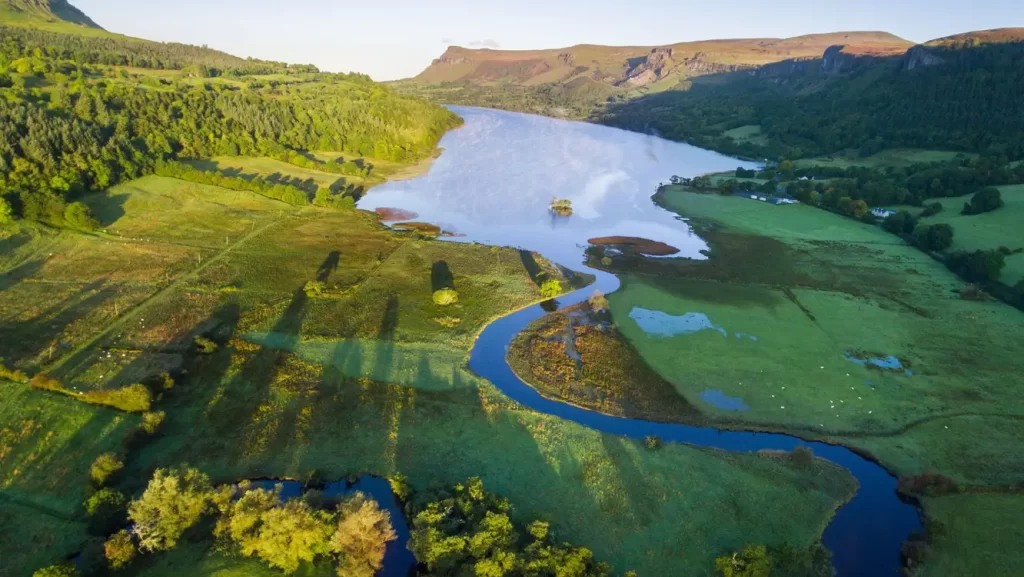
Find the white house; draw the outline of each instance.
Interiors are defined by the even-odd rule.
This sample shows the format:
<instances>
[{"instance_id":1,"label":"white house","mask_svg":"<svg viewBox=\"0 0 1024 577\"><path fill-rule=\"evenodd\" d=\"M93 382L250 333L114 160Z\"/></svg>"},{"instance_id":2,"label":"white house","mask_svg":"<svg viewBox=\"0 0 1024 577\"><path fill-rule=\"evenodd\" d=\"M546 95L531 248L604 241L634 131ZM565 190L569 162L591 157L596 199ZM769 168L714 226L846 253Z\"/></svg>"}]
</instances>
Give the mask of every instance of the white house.
<instances>
[{"instance_id":1,"label":"white house","mask_svg":"<svg viewBox=\"0 0 1024 577\"><path fill-rule=\"evenodd\" d=\"M870 213L877 218L885 219L897 213L897 211L889 209L881 208L874 208Z\"/></svg>"}]
</instances>

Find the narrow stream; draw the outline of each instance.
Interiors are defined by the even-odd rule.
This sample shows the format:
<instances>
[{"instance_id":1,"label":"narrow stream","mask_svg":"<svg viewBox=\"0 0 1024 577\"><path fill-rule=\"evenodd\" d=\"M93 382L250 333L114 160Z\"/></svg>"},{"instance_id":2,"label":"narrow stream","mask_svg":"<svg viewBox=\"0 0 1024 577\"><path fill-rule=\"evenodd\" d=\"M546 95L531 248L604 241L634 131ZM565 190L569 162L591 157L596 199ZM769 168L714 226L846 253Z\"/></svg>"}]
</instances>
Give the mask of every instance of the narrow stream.
<instances>
[{"instance_id":1,"label":"narrow stream","mask_svg":"<svg viewBox=\"0 0 1024 577\"><path fill-rule=\"evenodd\" d=\"M532 322L548 313L538 305L509 315L489 325L479 337L471 353L470 367L476 373L492 382L508 397L533 410L563 418L606 433L639 439L653 434L669 442L677 442L729 451L752 452L763 450L790 451L800 445L811 447L815 455L847 468L860 484L856 497L839 509L824 534L823 543L833 554L833 561L839 577L882 577L899 575L901 566L900 552L902 544L914 531L921 529L921 520L916 507L901 500L896 492L897 480L880 466L846 448L817 442L808 442L789 435L727 431L713 428L651 422L610 416L545 398L515 375L505 359L512 340ZM597 275L596 284L557 299L561 309L583 302L597 289L608 295L618 289L619 281L614 275L582 266L586 272Z\"/></svg>"}]
</instances>

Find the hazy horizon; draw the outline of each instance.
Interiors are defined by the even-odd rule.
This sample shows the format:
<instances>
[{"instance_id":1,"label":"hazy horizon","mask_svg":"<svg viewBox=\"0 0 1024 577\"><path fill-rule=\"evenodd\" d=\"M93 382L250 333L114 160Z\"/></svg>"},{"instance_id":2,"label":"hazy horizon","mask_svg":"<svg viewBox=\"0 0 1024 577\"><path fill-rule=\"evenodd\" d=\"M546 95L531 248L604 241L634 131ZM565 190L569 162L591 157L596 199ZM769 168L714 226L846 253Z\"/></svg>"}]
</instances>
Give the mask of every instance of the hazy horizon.
<instances>
[{"instance_id":1,"label":"hazy horizon","mask_svg":"<svg viewBox=\"0 0 1024 577\"><path fill-rule=\"evenodd\" d=\"M569 0L553 2L497 0L483 7L467 0L449 0L429 4L404 0L393 2L385 13L356 3L309 0L300 5L287 5L269 0L181 0L175 3L142 3L131 0L69 0L109 31L154 40L202 44L240 56L312 64L332 72L364 72L381 81L412 77L425 68L450 45L515 50L557 48L581 44L629 45L659 45L718 38L783 37L842 31L886 31L916 43L967 31L1024 25L1024 3L1008 0L990 0L968 4L945 1L910 0L900 3L864 0L855 6L840 6L802 0L778 0L768 9L754 0L735 0L710 4L688 1L637 0L626 5L608 0Z\"/></svg>"}]
</instances>

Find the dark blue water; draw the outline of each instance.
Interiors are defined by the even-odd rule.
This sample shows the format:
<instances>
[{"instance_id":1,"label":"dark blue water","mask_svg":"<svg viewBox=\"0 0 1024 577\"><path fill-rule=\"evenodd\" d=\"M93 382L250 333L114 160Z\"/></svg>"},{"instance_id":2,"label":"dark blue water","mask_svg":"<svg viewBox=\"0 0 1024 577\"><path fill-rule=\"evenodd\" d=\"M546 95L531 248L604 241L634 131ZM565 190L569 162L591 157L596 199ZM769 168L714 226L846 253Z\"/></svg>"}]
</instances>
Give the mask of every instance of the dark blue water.
<instances>
[{"instance_id":1,"label":"dark blue water","mask_svg":"<svg viewBox=\"0 0 1024 577\"><path fill-rule=\"evenodd\" d=\"M538 305L512 314L489 325L480 335L471 353L470 366L474 372L493 383L510 398L531 409L575 422L602 432L638 439L654 434L667 442L676 442L731 451L752 452L763 450L790 451L799 446L811 447L815 455L847 468L861 484L856 496L839 510L824 533L823 542L830 551L839 577L897 577L901 569L900 550L903 542L915 531L921 529L921 520L916 507L901 500L896 493L897 480L878 465L845 448L817 442L808 442L789 435L724 431L712 428L660 423L609 416L545 398L515 375L506 361L507 349L512 340L532 322L548 313ZM584 301L596 288L607 294L618 290L618 278L602 271L586 270L597 276L597 284L558 299L562 308Z\"/></svg>"},{"instance_id":2,"label":"dark blue water","mask_svg":"<svg viewBox=\"0 0 1024 577\"><path fill-rule=\"evenodd\" d=\"M396 539L387 544L382 569L377 573L377 577L408 577L414 573L416 566L416 559L407 547L411 535L408 523L387 479L365 474L353 483L342 481L327 484L322 490L323 495L330 497L345 497L357 492L361 492L373 498L381 508L389 512L392 525L397 535ZM278 484L282 485L282 498L286 500L292 498L300 497L305 491L303 484L297 481L258 480L250 482L253 487L271 490Z\"/></svg>"}]
</instances>

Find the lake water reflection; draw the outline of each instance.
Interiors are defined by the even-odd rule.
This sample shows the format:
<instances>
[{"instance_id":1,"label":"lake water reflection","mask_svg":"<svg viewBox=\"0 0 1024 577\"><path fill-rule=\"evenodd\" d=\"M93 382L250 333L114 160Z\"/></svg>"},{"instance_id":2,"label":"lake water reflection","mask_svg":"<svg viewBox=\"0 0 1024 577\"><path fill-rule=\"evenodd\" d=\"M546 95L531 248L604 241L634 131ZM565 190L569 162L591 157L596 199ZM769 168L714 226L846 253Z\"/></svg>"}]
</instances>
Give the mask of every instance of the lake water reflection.
<instances>
[{"instance_id":1,"label":"lake water reflection","mask_svg":"<svg viewBox=\"0 0 1024 577\"><path fill-rule=\"evenodd\" d=\"M578 266L588 239L607 236L632 236L661 241L681 250L677 256L701 259L708 245L672 214L655 205L650 199L659 183L666 182L671 175L690 177L717 171L756 166L720 154L642 134L585 123L555 120L543 117L478 108L452 107L466 122L464 126L447 134L439 145L446 150L423 177L384 184L371 190L358 204L365 210L394 206L417 213L417 219L466 236L453 239L534 250L565 266ZM548 208L553 197L572 200L574 214L570 217L554 217Z\"/></svg>"}]
</instances>

